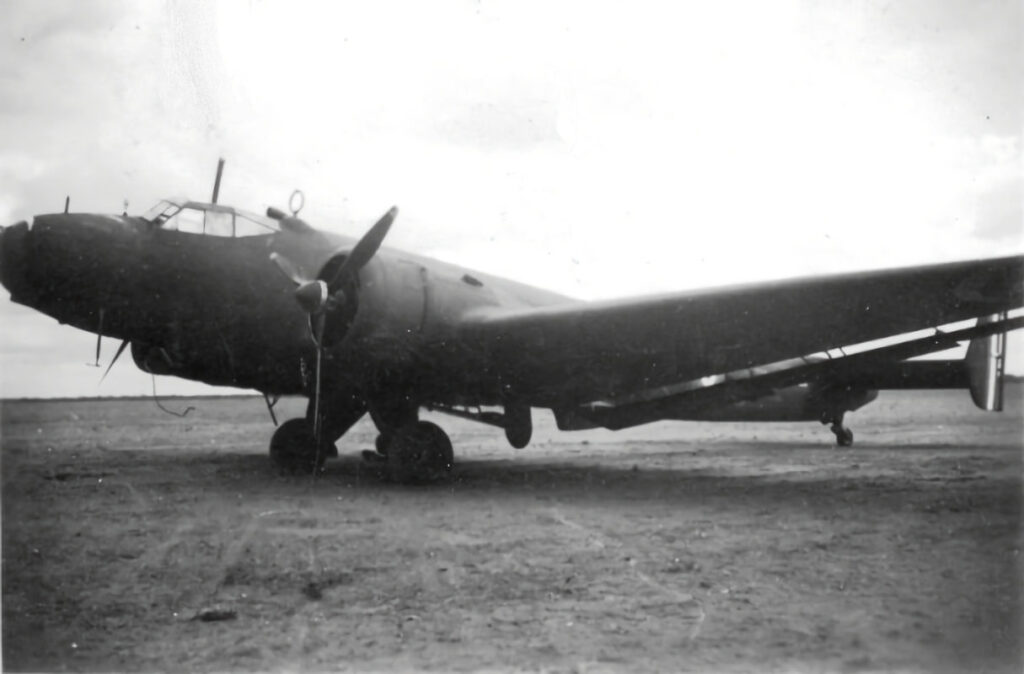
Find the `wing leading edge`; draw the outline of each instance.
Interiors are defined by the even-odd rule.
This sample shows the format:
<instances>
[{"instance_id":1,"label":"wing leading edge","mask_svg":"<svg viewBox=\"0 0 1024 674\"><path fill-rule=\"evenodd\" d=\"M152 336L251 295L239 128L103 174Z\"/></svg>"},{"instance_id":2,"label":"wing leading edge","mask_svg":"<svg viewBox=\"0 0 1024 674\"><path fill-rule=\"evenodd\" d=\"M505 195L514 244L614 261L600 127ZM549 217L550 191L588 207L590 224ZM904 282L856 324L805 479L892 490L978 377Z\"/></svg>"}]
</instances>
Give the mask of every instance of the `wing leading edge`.
<instances>
[{"instance_id":1,"label":"wing leading edge","mask_svg":"<svg viewBox=\"0 0 1024 674\"><path fill-rule=\"evenodd\" d=\"M1020 308L1024 302L1024 255L1003 258L785 280L761 284L735 286L632 299L518 310L490 308L467 313L459 327L463 338L478 344L507 392L536 406L566 406L614 398L714 375L802 357L809 354Z\"/></svg>"}]
</instances>

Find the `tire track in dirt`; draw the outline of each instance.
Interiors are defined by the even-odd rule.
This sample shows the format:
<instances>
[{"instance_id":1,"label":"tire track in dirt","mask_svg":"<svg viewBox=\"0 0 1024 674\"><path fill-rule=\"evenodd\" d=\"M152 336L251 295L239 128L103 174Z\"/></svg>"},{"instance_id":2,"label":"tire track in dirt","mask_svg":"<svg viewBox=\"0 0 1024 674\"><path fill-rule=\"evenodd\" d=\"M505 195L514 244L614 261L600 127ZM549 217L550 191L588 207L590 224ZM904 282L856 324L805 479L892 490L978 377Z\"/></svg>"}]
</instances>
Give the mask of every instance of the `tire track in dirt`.
<instances>
[{"instance_id":1,"label":"tire track in dirt","mask_svg":"<svg viewBox=\"0 0 1024 674\"><path fill-rule=\"evenodd\" d=\"M131 482L118 471L114 475L114 479L106 481L111 485L124 488L128 493L138 507L141 512L150 512L152 509L152 502L148 497L143 495Z\"/></svg>"},{"instance_id":2,"label":"tire track in dirt","mask_svg":"<svg viewBox=\"0 0 1024 674\"><path fill-rule=\"evenodd\" d=\"M637 561L638 552L623 542L596 529L567 518L558 508L550 508L548 512L552 519L586 537L588 547L601 549L616 548L630 553L628 565L633 576L646 586L669 599L672 605L684 609L684 614L679 618L685 623L690 623L690 628L685 641L693 642L699 634L706 617L702 603L690 594L681 592L660 582L642 570Z\"/></svg>"},{"instance_id":3,"label":"tire track in dirt","mask_svg":"<svg viewBox=\"0 0 1024 674\"><path fill-rule=\"evenodd\" d=\"M317 614L318 610L315 603L307 602L297 607L289 622L288 632L293 636L290 637L291 647L288 654L288 662L287 669L294 668L298 671L309 670L305 655L307 651L307 642L311 629L311 623L318 622ZM290 527L290 533L304 537L307 546L308 572L311 578L317 577L318 553L317 539L320 533L306 531L301 527Z\"/></svg>"},{"instance_id":4,"label":"tire track in dirt","mask_svg":"<svg viewBox=\"0 0 1024 674\"><path fill-rule=\"evenodd\" d=\"M181 521L172 531L170 535L157 545L148 549L139 560L139 568L140 572L156 564L165 563L168 559L172 550L176 547L185 542L184 533L191 532L196 528L196 523L189 521Z\"/></svg>"},{"instance_id":5,"label":"tire track in dirt","mask_svg":"<svg viewBox=\"0 0 1024 674\"><path fill-rule=\"evenodd\" d=\"M337 527L318 526L318 520L302 523L291 523L275 521L276 517L295 518L308 514L302 510L269 510L258 513L250 525L254 532L258 523L264 535L280 538L296 548L305 547L305 574L298 568L289 570L299 578L305 575L309 580L292 602L287 600L281 608L291 612L281 630L281 635L287 639L288 646L284 653L261 644L259 648L264 663L276 662L275 668L285 671L306 671L315 666L310 660L310 653L317 651L315 640L319 625L325 621L319 595L324 589L321 582L324 569L320 547L321 539L339 534ZM227 562L228 569L235 562Z\"/></svg>"},{"instance_id":6,"label":"tire track in dirt","mask_svg":"<svg viewBox=\"0 0 1024 674\"><path fill-rule=\"evenodd\" d=\"M245 523L231 542L218 553L216 563L211 564L207 578L196 583L194 587L179 597L180 613L193 617L205 608L217 605L219 594L226 584L230 569L239 561L246 546L261 523L256 514L248 515ZM179 526L173 537L160 547L166 559L174 548L187 542L181 535L186 531L193 531L197 528L193 522L189 525ZM219 526L218 531L230 530L229 526Z\"/></svg>"}]
</instances>

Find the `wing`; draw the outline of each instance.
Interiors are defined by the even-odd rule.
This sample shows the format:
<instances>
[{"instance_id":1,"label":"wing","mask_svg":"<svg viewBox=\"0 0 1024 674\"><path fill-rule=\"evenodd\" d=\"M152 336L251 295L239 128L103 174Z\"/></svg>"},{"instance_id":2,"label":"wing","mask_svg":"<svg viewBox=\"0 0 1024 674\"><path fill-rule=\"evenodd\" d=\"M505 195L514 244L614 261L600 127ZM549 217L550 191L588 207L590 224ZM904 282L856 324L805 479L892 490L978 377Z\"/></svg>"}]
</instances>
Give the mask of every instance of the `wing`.
<instances>
[{"instance_id":1,"label":"wing","mask_svg":"<svg viewBox=\"0 0 1024 674\"><path fill-rule=\"evenodd\" d=\"M464 316L460 328L462 338L477 346L506 391L537 406L564 406L614 398L660 387L800 357L830 349L1019 308L1024 302L1024 255L1003 258L779 281L625 300L514 310L495 308L478 309Z\"/></svg>"},{"instance_id":2,"label":"wing","mask_svg":"<svg viewBox=\"0 0 1024 674\"><path fill-rule=\"evenodd\" d=\"M974 326L930 334L850 354L844 352L831 357L795 358L762 366L640 391L613 399L595 401L575 407L556 409L556 417L566 430L575 427L588 428L596 425L617 429L666 418L685 418L678 415L716 408L769 395L777 389L803 382L865 389L903 386L902 377L911 377L919 384L921 372L935 381L956 381L955 387L971 387L968 373L949 366L951 362L960 366L962 361L908 361L904 359L954 348L963 340L983 337L1024 327L1024 317L1007 318L1003 315L980 320Z\"/></svg>"}]
</instances>

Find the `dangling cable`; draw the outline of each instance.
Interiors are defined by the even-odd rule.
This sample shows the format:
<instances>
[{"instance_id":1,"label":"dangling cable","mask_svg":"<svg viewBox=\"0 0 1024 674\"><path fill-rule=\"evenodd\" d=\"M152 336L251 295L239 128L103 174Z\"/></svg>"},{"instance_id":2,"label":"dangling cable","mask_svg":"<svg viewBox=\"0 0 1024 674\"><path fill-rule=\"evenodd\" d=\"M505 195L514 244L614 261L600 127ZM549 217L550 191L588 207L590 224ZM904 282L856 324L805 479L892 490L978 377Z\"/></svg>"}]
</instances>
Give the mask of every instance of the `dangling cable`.
<instances>
[{"instance_id":1,"label":"dangling cable","mask_svg":"<svg viewBox=\"0 0 1024 674\"><path fill-rule=\"evenodd\" d=\"M157 396L155 381L155 375L151 375L152 379L152 392L154 401L158 407L158 408L167 413L180 418L187 416L187 414L195 409L193 406L189 406L182 412L176 412L163 406Z\"/></svg>"}]
</instances>

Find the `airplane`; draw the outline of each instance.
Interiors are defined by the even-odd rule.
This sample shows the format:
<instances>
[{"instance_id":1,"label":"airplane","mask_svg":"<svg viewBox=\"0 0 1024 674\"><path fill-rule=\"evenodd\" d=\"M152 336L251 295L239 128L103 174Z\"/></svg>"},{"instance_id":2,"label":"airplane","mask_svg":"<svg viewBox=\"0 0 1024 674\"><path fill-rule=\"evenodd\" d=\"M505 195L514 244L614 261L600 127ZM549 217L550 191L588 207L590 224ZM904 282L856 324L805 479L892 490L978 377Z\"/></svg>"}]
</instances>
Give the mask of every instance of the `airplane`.
<instances>
[{"instance_id":1,"label":"airplane","mask_svg":"<svg viewBox=\"0 0 1024 674\"><path fill-rule=\"evenodd\" d=\"M217 203L222 161L210 203L167 199L140 216L69 213L41 214L0 230L0 279L15 301L98 336L123 340L111 366L127 347L142 371L262 392L275 423L273 405L281 395L308 396L306 415L280 424L270 438L269 459L282 472L316 474L337 451L336 442L367 413L379 431L374 449L362 453L400 484L444 480L455 462L451 439L438 425L419 419L421 409L434 410L499 427L515 449L531 441L533 409L551 409L559 429L624 428L660 420L817 421L830 426L840 446L853 443L843 415L872 401L883 388L968 388L983 409L1000 409L1006 332L1024 326L1024 317L1010 314L1024 305L1024 256L809 277L588 303L452 264L381 246L398 213L393 207L359 239L319 231L299 217L301 192L294 193L289 214L271 206L264 217ZM971 340L964 360L912 360Z\"/></svg>"}]
</instances>

